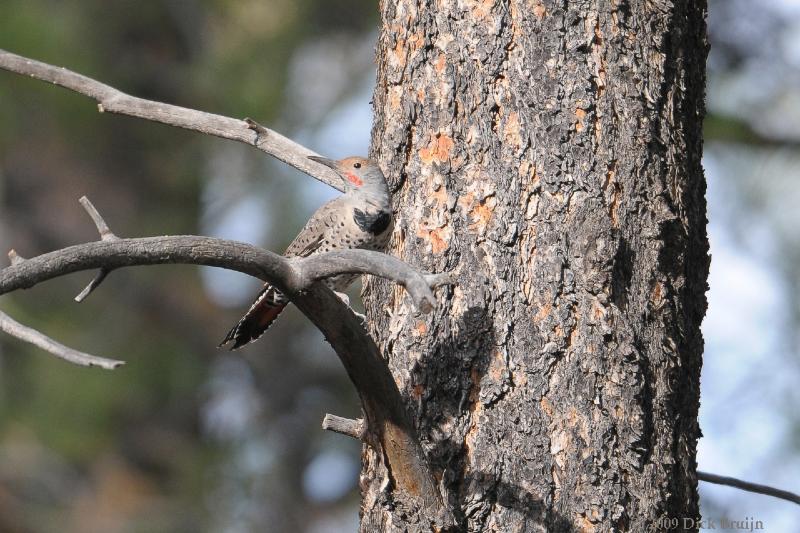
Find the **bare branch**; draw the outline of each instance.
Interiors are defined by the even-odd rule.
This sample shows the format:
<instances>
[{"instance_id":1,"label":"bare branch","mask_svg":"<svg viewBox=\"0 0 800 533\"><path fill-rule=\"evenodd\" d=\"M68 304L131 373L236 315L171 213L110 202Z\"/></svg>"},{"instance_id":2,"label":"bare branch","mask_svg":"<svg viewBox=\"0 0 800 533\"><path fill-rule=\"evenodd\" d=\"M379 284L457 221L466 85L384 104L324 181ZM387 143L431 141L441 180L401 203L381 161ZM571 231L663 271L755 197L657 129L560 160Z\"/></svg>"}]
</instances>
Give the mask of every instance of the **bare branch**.
<instances>
[{"instance_id":1,"label":"bare branch","mask_svg":"<svg viewBox=\"0 0 800 533\"><path fill-rule=\"evenodd\" d=\"M240 242L196 236L164 236L132 239L119 239L115 241L98 241L72 246L28 259L18 264L0 270L0 294L23 288L29 288L43 281L75 272L103 268L112 269L140 265L171 264L194 264L232 269L266 280L274 281L279 288L284 289L287 281L296 286L296 274L286 259L274 253Z\"/></svg>"},{"instance_id":2,"label":"bare branch","mask_svg":"<svg viewBox=\"0 0 800 533\"><path fill-rule=\"evenodd\" d=\"M322 429L335 432L360 440L364 440L366 432L363 419L349 419L330 414L326 414L322 422Z\"/></svg>"},{"instance_id":3,"label":"bare branch","mask_svg":"<svg viewBox=\"0 0 800 533\"><path fill-rule=\"evenodd\" d=\"M37 79L55 84L96 100L100 111L131 116L241 142L255 147L342 192L341 179L329 168L308 159L309 156L318 154L272 130L262 127L263 131L254 132L246 121L144 99L128 95L110 86L74 72L20 56L0 49L0 68Z\"/></svg>"},{"instance_id":4,"label":"bare branch","mask_svg":"<svg viewBox=\"0 0 800 533\"><path fill-rule=\"evenodd\" d=\"M327 275L348 272L367 273L364 266L341 263L331 265L317 256L309 265L300 266L274 254L245 244L193 236L140 239L105 240L71 247L19 263L0 271L0 294L31 286L41 281L80 270L100 268L109 270L126 266L171 263L187 263L221 267L240 271L272 282L322 331L341 359L362 400L369 433L366 438L373 446L380 446L396 486L409 495L422 499L424 506L453 524L453 516L444 504L394 380L376 345L356 316L324 284L314 283L304 289L308 283ZM141 118L245 143L253 146L341 191L341 181L332 170L309 159L313 152L283 136L258 124L130 96L114 88L82 75L0 50L0 68L62 86L96 100L99 110ZM434 302L429 280L418 273L414 276L404 270L392 275L388 267L376 273L405 285L421 310L429 311Z\"/></svg>"},{"instance_id":5,"label":"bare branch","mask_svg":"<svg viewBox=\"0 0 800 533\"><path fill-rule=\"evenodd\" d=\"M103 218L92 203L86 196L82 196L79 200L80 203L92 219L97 229L102 240L117 240L118 238L111 230Z\"/></svg>"},{"instance_id":6,"label":"bare branch","mask_svg":"<svg viewBox=\"0 0 800 533\"><path fill-rule=\"evenodd\" d=\"M457 285L457 283L451 272L442 272L444 273L430 274L424 274L423 278L430 288L433 289L445 285Z\"/></svg>"},{"instance_id":7,"label":"bare branch","mask_svg":"<svg viewBox=\"0 0 800 533\"><path fill-rule=\"evenodd\" d=\"M90 282L74 299L74 302L81 303L105 280L106 276L110 273L110 269L101 268L99 272L96 275Z\"/></svg>"},{"instance_id":8,"label":"bare branch","mask_svg":"<svg viewBox=\"0 0 800 533\"><path fill-rule=\"evenodd\" d=\"M35 330L17 322L0 310L0 330L12 336L36 346L50 353L71 363L83 366L96 366L111 370L125 363L122 361L103 358L78 351L63 345Z\"/></svg>"},{"instance_id":9,"label":"bare branch","mask_svg":"<svg viewBox=\"0 0 800 533\"><path fill-rule=\"evenodd\" d=\"M697 471L697 479L703 481L710 483L734 487L746 491L771 496L795 503L800 505L800 495L784 490L765 485L758 484L745 481L736 478L728 477L700 471Z\"/></svg>"},{"instance_id":10,"label":"bare branch","mask_svg":"<svg viewBox=\"0 0 800 533\"><path fill-rule=\"evenodd\" d=\"M7 254L9 258L11 265L15 265L20 263L24 261L26 259L21 256L13 249L11 249Z\"/></svg>"},{"instance_id":11,"label":"bare branch","mask_svg":"<svg viewBox=\"0 0 800 533\"><path fill-rule=\"evenodd\" d=\"M449 274L430 274L424 275L404 262L396 258L379 252L356 249L334 251L291 260L297 265L304 284L336 275L341 273L370 274L391 280L403 286L412 298L417 308L426 313L431 312L435 299L430 288L444 284L452 284Z\"/></svg>"},{"instance_id":12,"label":"bare branch","mask_svg":"<svg viewBox=\"0 0 800 533\"><path fill-rule=\"evenodd\" d=\"M444 523L452 523L453 519L438 490L436 482L429 468L414 427L409 417L393 377L375 342L366 331L363 324L354 314L336 295L321 283L314 283L309 290L296 293L291 297L292 301L319 329L334 349L342 362L361 399L366 421L366 433L364 440L374 447L378 447L385 456L391 476L397 486L408 495L422 500L424 507L432 511Z\"/></svg>"},{"instance_id":13,"label":"bare branch","mask_svg":"<svg viewBox=\"0 0 800 533\"><path fill-rule=\"evenodd\" d=\"M355 253L329 252L298 262L248 244L197 236L168 236L100 241L77 245L29 259L0 271L0 294L32 286L40 282L77 271L99 268L114 269L128 266L179 263L213 266L236 270L271 282L291 300L320 330L339 356L362 401L368 433L364 439L382 449L392 476L399 488L413 497L421 499L424 506L450 518L442 499L393 377L373 340L353 312L325 285L313 281L325 276L351 272L372 273L368 268L370 264L377 265L375 273L397 281L422 293L420 282L429 293L424 277L398 260L381 263L375 259L379 252ZM425 298L430 305L433 299L428 293Z\"/></svg>"},{"instance_id":14,"label":"bare branch","mask_svg":"<svg viewBox=\"0 0 800 533\"><path fill-rule=\"evenodd\" d=\"M291 293L306 290L314 281L346 273L374 274L392 280L405 287L421 309L430 308L435 300L422 274L398 259L378 252L363 250L345 250L328 252L304 258L287 259L279 255L245 243L199 236L164 236L100 241L76 245L28 259L0 271L0 294L23 288L28 288L45 280L80 271L100 268L110 270L128 266L166 264L194 264L220 267L239 271L273 283L284 292Z\"/></svg>"},{"instance_id":15,"label":"bare branch","mask_svg":"<svg viewBox=\"0 0 800 533\"><path fill-rule=\"evenodd\" d=\"M82 196L79 201L94 222L102 240L118 240L119 238L112 232L102 216L91 202L86 196ZM110 272L110 270L102 267L95 277L91 281L74 299L76 302L81 303L102 283Z\"/></svg>"}]
</instances>

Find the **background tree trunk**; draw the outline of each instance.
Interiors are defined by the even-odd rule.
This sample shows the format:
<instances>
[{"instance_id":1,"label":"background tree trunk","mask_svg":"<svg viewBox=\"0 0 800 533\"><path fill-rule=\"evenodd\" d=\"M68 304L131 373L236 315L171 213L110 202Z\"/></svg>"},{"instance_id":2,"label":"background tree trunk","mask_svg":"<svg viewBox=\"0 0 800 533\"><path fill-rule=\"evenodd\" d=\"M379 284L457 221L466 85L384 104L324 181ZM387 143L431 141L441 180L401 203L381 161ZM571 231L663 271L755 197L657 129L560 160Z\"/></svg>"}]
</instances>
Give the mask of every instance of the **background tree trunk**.
<instances>
[{"instance_id":1,"label":"background tree trunk","mask_svg":"<svg viewBox=\"0 0 800 533\"><path fill-rule=\"evenodd\" d=\"M550 2L533 0L385 1L380 2L383 25L378 46L378 81L374 99L373 156L380 160L395 188L394 202L399 218L390 252L419 267L436 272L454 269L459 281L432 315L420 316L399 287L373 280L364 285L370 323L419 428L426 449L462 529L473 531L652 531L664 517L698 517L695 466L703 320L708 263L701 134L706 59L705 2L688 0ZM386 473L368 448L364 450L362 530L428 530L384 488Z\"/></svg>"}]
</instances>

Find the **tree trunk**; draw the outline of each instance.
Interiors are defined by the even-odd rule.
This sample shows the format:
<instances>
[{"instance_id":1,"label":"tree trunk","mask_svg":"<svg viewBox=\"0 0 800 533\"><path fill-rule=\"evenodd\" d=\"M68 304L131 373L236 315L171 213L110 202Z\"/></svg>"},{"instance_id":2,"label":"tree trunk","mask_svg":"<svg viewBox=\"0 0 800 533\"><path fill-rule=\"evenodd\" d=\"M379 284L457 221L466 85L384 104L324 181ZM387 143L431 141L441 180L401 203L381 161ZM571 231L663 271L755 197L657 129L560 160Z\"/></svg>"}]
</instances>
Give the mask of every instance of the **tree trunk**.
<instances>
[{"instance_id":1,"label":"tree trunk","mask_svg":"<svg viewBox=\"0 0 800 533\"><path fill-rule=\"evenodd\" d=\"M432 315L420 315L400 288L373 279L364 284L371 329L391 367L461 531L652 531L665 528L664 518L698 518L695 452L699 431L697 419L708 257L704 177L701 164L706 45L704 1L684 0L558 2L543 0L382 0L372 156L381 162L395 189L394 206L399 216L390 253L426 270L456 272L459 286L440 291L440 305ZM408 503L401 502L379 457L364 448L362 531L431 530Z\"/></svg>"}]
</instances>

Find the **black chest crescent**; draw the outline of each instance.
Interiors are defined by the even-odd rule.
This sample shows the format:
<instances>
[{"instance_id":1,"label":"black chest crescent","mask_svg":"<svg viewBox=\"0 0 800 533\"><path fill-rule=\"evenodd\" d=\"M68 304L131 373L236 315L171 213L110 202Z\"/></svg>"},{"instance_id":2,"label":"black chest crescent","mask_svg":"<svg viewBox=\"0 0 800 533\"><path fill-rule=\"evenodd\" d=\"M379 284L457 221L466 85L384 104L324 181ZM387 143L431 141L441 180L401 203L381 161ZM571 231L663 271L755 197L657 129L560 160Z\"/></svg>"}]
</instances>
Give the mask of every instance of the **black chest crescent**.
<instances>
[{"instance_id":1,"label":"black chest crescent","mask_svg":"<svg viewBox=\"0 0 800 533\"><path fill-rule=\"evenodd\" d=\"M383 211L374 214L365 212L358 209L354 209L354 221L359 228L364 231L377 236L387 229L391 221L391 216L389 212Z\"/></svg>"}]
</instances>

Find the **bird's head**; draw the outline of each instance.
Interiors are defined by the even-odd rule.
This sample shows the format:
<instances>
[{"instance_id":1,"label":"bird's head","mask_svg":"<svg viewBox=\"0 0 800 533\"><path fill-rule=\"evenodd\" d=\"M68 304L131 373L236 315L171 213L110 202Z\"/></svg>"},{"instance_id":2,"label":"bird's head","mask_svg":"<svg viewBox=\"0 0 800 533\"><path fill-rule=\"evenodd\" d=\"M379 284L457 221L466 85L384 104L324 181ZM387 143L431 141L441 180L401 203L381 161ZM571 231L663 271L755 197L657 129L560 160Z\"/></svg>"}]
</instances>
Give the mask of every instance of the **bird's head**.
<instances>
[{"instance_id":1,"label":"bird's head","mask_svg":"<svg viewBox=\"0 0 800 533\"><path fill-rule=\"evenodd\" d=\"M349 157L338 161L316 156L309 156L309 159L331 168L341 177L344 184L345 193L360 192L374 200L383 200L388 201L388 186L381 170L375 162L363 157Z\"/></svg>"}]
</instances>

